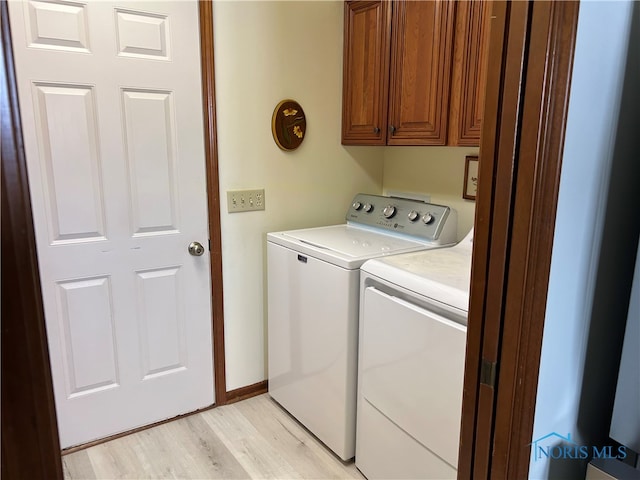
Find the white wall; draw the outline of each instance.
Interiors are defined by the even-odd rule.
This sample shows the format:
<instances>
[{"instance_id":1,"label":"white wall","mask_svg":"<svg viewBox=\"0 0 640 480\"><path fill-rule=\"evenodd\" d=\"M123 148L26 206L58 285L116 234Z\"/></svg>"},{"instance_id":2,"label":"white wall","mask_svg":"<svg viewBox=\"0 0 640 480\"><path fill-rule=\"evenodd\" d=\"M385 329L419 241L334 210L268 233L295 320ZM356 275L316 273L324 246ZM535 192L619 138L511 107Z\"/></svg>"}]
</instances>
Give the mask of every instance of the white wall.
<instances>
[{"instance_id":1,"label":"white wall","mask_svg":"<svg viewBox=\"0 0 640 480\"><path fill-rule=\"evenodd\" d=\"M615 147L629 37L632 2L581 2L559 196L541 359L533 440L554 431L564 436L569 432L579 445L592 440L579 423L579 414L584 398L584 380L594 372L584 371L601 250L601 242L607 204L609 183ZM575 460L561 460L553 464L547 461L531 459L530 478L584 478L584 465ZM626 219L637 223L637 206L630 218L626 212ZM606 413L597 411L589 421L596 421L596 415Z\"/></svg>"},{"instance_id":2,"label":"white wall","mask_svg":"<svg viewBox=\"0 0 640 480\"><path fill-rule=\"evenodd\" d=\"M462 199L465 167L465 156L472 155L478 155L478 148L474 147L384 147L384 169L383 186L385 195L392 190L399 191L421 193L430 195L432 203L450 206L458 212L458 240L462 240L473 226L475 210L475 201Z\"/></svg>"},{"instance_id":3,"label":"white wall","mask_svg":"<svg viewBox=\"0 0 640 480\"><path fill-rule=\"evenodd\" d=\"M265 241L266 232L341 223L354 193L363 192L379 194L382 190L383 149L358 147L346 148L340 145L341 130L343 2L215 1L214 6L214 37L216 94L223 259L226 367L227 391L266 379L265 327L266 323ZM283 152L274 143L271 133L271 118L274 107L284 98L293 98L301 104L307 117L307 135L301 147L293 152ZM265 187L266 211L227 214L226 190Z\"/></svg>"}]
</instances>

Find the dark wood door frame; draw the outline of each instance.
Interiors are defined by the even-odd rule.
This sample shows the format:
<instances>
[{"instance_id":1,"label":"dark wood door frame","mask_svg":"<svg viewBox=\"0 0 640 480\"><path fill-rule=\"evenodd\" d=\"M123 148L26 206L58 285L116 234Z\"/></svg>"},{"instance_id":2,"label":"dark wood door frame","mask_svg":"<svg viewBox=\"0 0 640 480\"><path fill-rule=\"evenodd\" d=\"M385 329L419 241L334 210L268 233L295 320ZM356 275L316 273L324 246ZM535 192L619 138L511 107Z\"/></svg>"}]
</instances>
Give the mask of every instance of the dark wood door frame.
<instances>
[{"instance_id":1,"label":"dark wood door frame","mask_svg":"<svg viewBox=\"0 0 640 480\"><path fill-rule=\"evenodd\" d=\"M210 252L210 260L212 307L212 335L214 362L214 384L216 405L226 404L228 400L226 385L224 328L223 291L219 179L218 167L215 90L214 49L213 36L213 2L200 0L199 7L200 42L203 107L203 112L208 201Z\"/></svg>"},{"instance_id":2,"label":"dark wood door frame","mask_svg":"<svg viewBox=\"0 0 640 480\"><path fill-rule=\"evenodd\" d=\"M62 478L62 467L43 310L28 183L27 178L12 52L7 2L3 0L0 5L2 36L0 88L2 160L1 177L1 267L2 271L1 340L1 424L2 428L1 477L8 479Z\"/></svg>"},{"instance_id":3,"label":"dark wood door frame","mask_svg":"<svg viewBox=\"0 0 640 480\"><path fill-rule=\"evenodd\" d=\"M494 3L489 74L480 155L479 190L476 210L474 252L459 467L459 479L500 478L527 478L530 460L530 451L553 239L578 13L578 2L498 2Z\"/></svg>"}]
</instances>

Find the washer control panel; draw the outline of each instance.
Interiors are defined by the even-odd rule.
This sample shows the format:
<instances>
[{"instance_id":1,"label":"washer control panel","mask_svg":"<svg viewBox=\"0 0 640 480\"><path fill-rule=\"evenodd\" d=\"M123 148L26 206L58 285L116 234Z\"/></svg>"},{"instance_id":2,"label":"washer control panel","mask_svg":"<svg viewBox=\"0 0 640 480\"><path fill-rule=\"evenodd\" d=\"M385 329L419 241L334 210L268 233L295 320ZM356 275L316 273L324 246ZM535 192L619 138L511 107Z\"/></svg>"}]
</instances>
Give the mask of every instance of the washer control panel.
<instances>
[{"instance_id":1,"label":"washer control panel","mask_svg":"<svg viewBox=\"0 0 640 480\"><path fill-rule=\"evenodd\" d=\"M356 194L346 216L347 222L417 237L422 240L432 241L443 245L457 242L457 213L449 207L411 199L364 194Z\"/></svg>"}]
</instances>

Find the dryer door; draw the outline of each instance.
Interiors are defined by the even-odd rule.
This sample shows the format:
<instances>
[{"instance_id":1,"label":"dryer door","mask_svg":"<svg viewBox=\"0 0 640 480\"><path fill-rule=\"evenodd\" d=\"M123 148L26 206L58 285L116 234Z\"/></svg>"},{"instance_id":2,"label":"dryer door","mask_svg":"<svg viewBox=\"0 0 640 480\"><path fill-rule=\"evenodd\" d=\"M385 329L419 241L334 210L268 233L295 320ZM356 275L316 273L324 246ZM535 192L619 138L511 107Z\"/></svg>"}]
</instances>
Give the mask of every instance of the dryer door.
<instances>
[{"instance_id":1,"label":"dryer door","mask_svg":"<svg viewBox=\"0 0 640 480\"><path fill-rule=\"evenodd\" d=\"M466 327L404 300L387 294L373 287L367 287L364 291L361 337L360 394L370 404L421 444L453 467L457 468L466 338Z\"/></svg>"}]
</instances>

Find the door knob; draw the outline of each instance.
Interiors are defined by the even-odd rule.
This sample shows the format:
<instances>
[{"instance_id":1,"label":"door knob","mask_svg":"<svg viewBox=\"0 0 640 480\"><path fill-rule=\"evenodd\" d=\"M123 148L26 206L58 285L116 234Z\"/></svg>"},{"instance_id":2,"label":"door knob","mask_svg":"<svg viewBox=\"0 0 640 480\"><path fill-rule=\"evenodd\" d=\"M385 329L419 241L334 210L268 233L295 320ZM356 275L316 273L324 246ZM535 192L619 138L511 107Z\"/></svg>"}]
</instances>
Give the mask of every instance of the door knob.
<instances>
[{"instance_id":1,"label":"door knob","mask_svg":"<svg viewBox=\"0 0 640 480\"><path fill-rule=\"evenodd\" d=\"M203 255L205 250L203 246L198 242L191 242L189 245L188 250L191 255L196 256L201 256Z\"/></svg>"}]
</instances>

